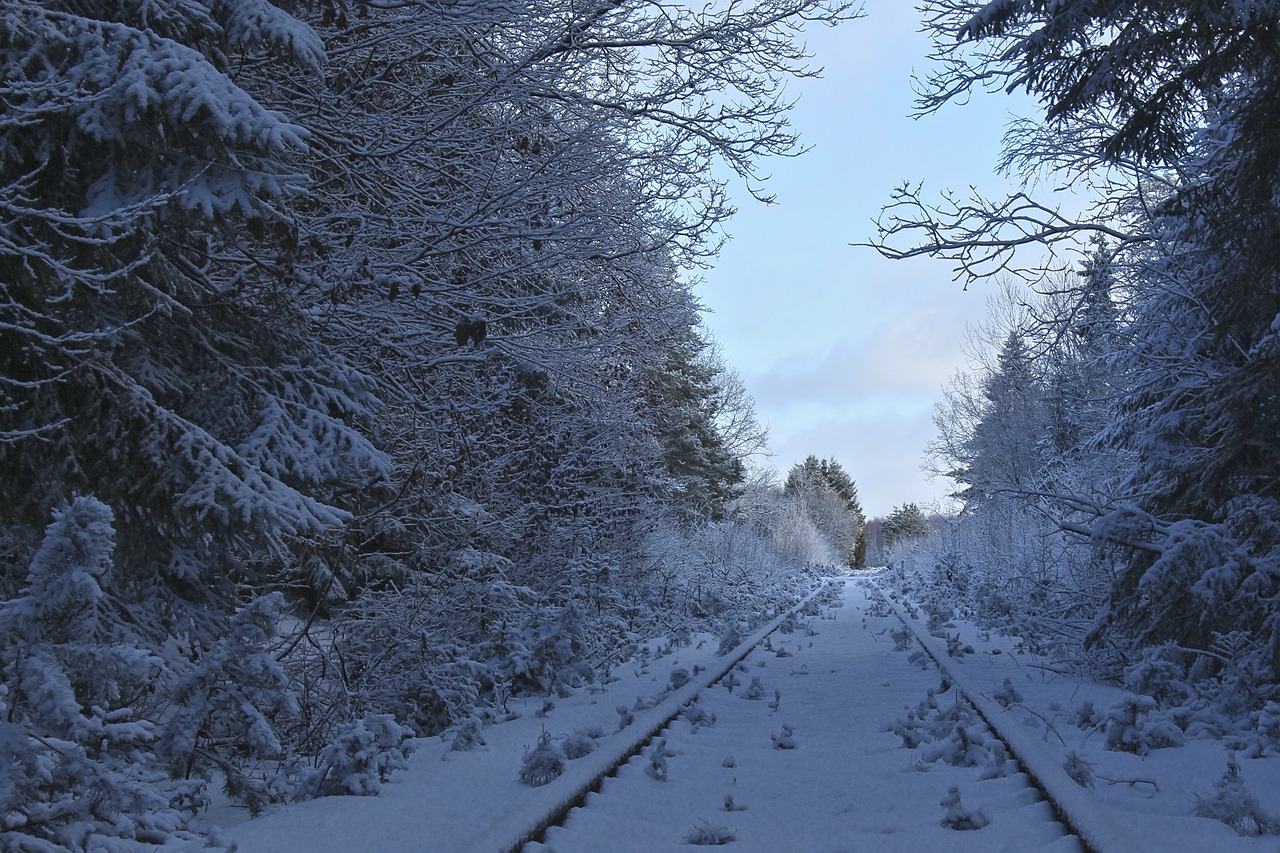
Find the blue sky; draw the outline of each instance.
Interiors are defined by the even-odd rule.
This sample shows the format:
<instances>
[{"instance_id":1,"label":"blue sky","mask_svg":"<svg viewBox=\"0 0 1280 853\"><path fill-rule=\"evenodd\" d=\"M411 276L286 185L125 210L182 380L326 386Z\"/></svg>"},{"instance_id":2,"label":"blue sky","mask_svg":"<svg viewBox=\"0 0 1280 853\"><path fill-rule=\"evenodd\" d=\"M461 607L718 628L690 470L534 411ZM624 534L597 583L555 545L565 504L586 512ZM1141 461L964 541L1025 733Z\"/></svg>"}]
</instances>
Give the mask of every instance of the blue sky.
<instances>
[{"instance_id":1,"label":"blue sky","mask_svg":"<svg viewBox=\"0 0 1280 853\"><path fill-rule=\"evenodd\" d=\"M764 189L778 198L772 207L754 202L741 186L733 187L738 213L728 227L732 239L696 291L708 310L707 323L756 401L759 417L771 428L772 466L783 472L808 454L837 458L855 480L867 515L883 515L906 500L931 505L946 496L950 483L929 480L921 469L924 445L933 437L932 406L947 378L965 365L963 346L967 327L981 322L992 285L962 289L946 262L924 259L890 262L869 249L850 246L873 236L872 220L903 180L924 181L926 190L978 188L995 193L1008 183L994 173L1003 132L1019 102L1002 95L983 95L933 116L913 121L912 73L927 71L928 38L919 32L919 12L903 0L869 0L866 17L834 29L822 28L805 37L816 64L825 68L824 78L794 83L791 92L801 98L791 121L811 150L799 158L769 161L762 170L771 177Z\"/></svg>"}]
</instances>

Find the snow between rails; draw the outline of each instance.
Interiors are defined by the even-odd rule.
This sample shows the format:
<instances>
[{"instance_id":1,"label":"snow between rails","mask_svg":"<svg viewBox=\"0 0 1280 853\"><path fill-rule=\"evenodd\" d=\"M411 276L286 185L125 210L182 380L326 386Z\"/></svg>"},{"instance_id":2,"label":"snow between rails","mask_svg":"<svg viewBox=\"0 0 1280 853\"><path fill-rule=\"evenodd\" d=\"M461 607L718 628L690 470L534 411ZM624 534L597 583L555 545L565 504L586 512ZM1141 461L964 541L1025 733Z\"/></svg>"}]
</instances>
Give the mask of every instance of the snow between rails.
<instances>
[{"instance_id":1,"label":"snow between rails","mask_svg":"<svg viewBox=\"0 0 1280 853\"><path fill-rule=\"evenodd\" d=\"M533 789L466 848L467 853L515 853L551 826L555 825L587 796L603 779L637 753L703 691L723 677L766 637L774 632L790 617L799 612L836 581L827 579L799 602L758 630L737 647L681 688L673 692L652 708L636 715L635 722L617 735L614 741L571 763L566 772L545 786Z\"/></svg>"}]
</instances>

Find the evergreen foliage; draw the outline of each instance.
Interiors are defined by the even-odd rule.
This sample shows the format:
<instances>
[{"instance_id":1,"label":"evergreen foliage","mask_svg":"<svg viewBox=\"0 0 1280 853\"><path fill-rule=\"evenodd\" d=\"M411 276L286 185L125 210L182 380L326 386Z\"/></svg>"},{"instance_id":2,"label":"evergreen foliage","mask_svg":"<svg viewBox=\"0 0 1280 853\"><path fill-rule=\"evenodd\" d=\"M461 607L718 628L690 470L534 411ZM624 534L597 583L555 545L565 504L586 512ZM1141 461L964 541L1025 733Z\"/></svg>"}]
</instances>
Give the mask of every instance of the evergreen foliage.
<instances>
[{"instance_id":1,"label":"evergreen foliage","mask_svg":"<svg viewBox=\"0 0 1280 853\"><path fill-rule=\"evenodd\" d=\"M811 454L804 461L793 466L787 477L783 491L811 518L818 529L827 536L843 556L843 562L850 567L861 568L865 563L866 550L865 519L854 482L837 460L831 459L821 460Z\"/></svg>"},{"instance_id":2,"label":"evergreen foliage","mask_svg":"<svg viewBox=\"0 0 1280 853\"><path fill-rule=\"evenodd\" d=\"M886 547L891 548L901 543L927 535L931 531L923 513L916 504L909 502L895 508L885 520L883 524L883 531Z\"/></svg>"},{"instance_id":3,"label":"evergreen foliage","mask_svg":"<svg viewBox=\"0 0 1280 853\"><path fill-rule=\"evenodd\" d=\"M858 14L840 0L780 0L704 9L660 7L647 0L566 8L563 3L334 5L242 0L103 5L5 0L0 19L0 605L0 847L128 850L195 838L187 823L215 776L250 809L301 796L374 792L403 761L403 735L460 731L455 743L483 743L474 727L515 693L575 690L636 646L637 637L735 619L748 625L790 598L820 540L779 518L751 519L746 467L765 436L738 379L718 358L685 277L715 254L729 210L717 162L754 186L759 158L796 152L784 82L813 74L794 31L801 20L833 24Z\"/></svg>"}]
</instances>

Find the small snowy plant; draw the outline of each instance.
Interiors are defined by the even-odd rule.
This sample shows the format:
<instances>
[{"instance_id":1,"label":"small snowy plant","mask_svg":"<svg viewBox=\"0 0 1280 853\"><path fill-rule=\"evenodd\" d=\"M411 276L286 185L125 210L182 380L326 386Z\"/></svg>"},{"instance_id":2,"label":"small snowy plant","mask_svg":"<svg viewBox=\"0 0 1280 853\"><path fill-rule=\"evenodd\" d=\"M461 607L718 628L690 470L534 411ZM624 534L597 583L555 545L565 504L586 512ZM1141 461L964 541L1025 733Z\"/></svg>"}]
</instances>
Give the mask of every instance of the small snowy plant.
<instances>
[{"instance_id":1,"label":"small snowy plant","mask_svg":"<svg viewBox=\"0 0 1280 853\"><path fill-rule=\"evenodd\" d=\"M944 827L955 830L977 830L987 826L991 820L981 808L974 810L967 808L962 804L959 786L954 785L949 788L947 795L939 803L947 810L940 824Z\"/></svg>"},{"instance_id":2,"label":"small snowy plant","mask_svg":"<svg viewBox=\"0 0 1280 853\"><path fill-rule=\"evenodd\" d=\"M975 649L972 645L963 643L958 632L953 635L948 635L945 637L947 644L947 656L959 659L975 653Z\"/></svg>"},{"instance_id":3,"label":"small snowy plant","mask_svg":"<svg viewBox=\"0 0 1280 853\"><path fill-rule=\"evenodd\" d=\"M682 714L695 732L699 726L710 726L715 724L716 720L715 714L709 713L699 704L694 700L687 705L683 711Z\"/></svg>"},{"instance_id":4,"label":"small snowy plant","mask_svg":"<svg viewBox=\"0 0 1280 853\"><path fill-rule=\"evenodd\" d=\"M548 733L543 732L536 746L525 754L519 778L523 783L535 787L545 785L562 775L565 769L565 756L560 747L553 741Z\"/></svg>"},{"instance_id":5,"label":"small snowy plant","mask_svg":"<svg viewBox=\"0 0 1280 853\"><path fill-rule=\"evenodd\" d=\"M1064 769L1070 778L1082 787L1094 787L1094 766L1092 762L1072 749L1065 754Z\"/></svg>"},{"instance_id":6,"label":"small snowy plant","mask_svg":"<svg viewBox=\"0 0 1280 853\"><path fill-rule=\"evenodd\" d=\"M1103 719L1100 713L1096 710L1092 701L1087 700L1075 709L1074 716L1075 725L1079 728L1085 730L1097 728L1102 724Z\"/></svg>"},{"instance_id":7,"label":"small snowy plant","mask_svg":"<svg viewBox=\"0 0 1280 853\"><path fill-rule=\"evenodd\" d=\"M728 654L740 645L743 641L743 636L739 626L736 622L731 622L722 626L720 634L719 644L716 653L717 656L723 656Z\"/></svg>"},{"instance_id":8,"label":"small snowy plant","mask_svg":"<svg viewBox=\"0 0 1280 853\"><path fill-rule=\"evenodd\" d=\"M666 760L668 756L665 739L658 739L653 745L648 753L645 771L648 775L658 781L667 782L669 768Z\"/></svg>"},{"instance_id":9,"label":"small snowy plant","mask_svg":"<svg viewBox=\"0 0 1280 853\"><path fill-rule=\"evenodd\" d=\"M736 840L736 836L729 828L708 825L704 820L703 825L691 828L685 839L687 844L696 845L724 845Z\"/></svg>"},{"instance_id":10,"label":"small snowy plant","mask_svg":"<svg viewBox=\"0 0 1280 853\"><path fill-rule=\"evenodd\" d=\"M573 760L583 757L594 751L597 739L604 735L598 727L591 729L579 729L564 738L562 750L566 758Z\"/></svg>"},{"instance_id":11,"label":"small snowy plant","mask_svg":"<svg viewBox=\"0 0 1280 853\"><path fill-rule=\"evenodd\" d=\"M470 715L461 721L453 728L450 740L450 751L472 751L487 746L482 730L483 722L476 715Z\"/></svg>"},{"instance_id":12,"label":"small snowy plant","mask_svg":"<svg viewBox=\"0 0 1280 853\"><path fill-rule=\"evenodd\" d=\"M794 726L784 724L781 728L781 732L771 735L774 749L785 750L792 750L797 748L797 743L794 737Z\"/></svg>"},{"instance_id":13,"label":"small snowy plant","mask_svg":"<svg viewBox=\"0 0 1280 853\"><path fill-rule=\"evenodd\" d=\"M1143 756L1153 749L1181 746L1186 742L1183 733L1170 718L1167 712L1158 712L1156 700L1148 696L1126 693L1119 702L1109 710L1107 717L1105 746L1108 750L1129 752Z\"/></svg>"},{"instance_id":14,"label":"small snowy plant","mask_svg":"<svg viewBox=\"0 0 1280 853\"><path fill-rule=\"evenodd\" d=\"M759 676L753 676L749 686L742 694L743 698L750 700L759 700L764 698L766 693Z\"/></svg>"},{"instance_id":15,"label":"small snowy plant","mask_svg":"<svg viewBox=\"0 0 1280 853\"><path fill-rule=\"evenodd\" d=\"M1280 834L1280 822L1263 811L1255 796L1248 790L1240 776L1240 769L1234 754L1229 754L1227 771L1217 783L1215 793L1207 798L1199 799L1193 813L1197 816L1211 818L1226 824L1241 836L1256 836Z\"/></svg>"},{"instance_id":16,"label":"small snowy plant","mask_svg":"<svg viewBox=\"0 0 1280 853\"><path fill-rule=\"evenodd\" d=\"M407 769L408 741L412 732L397 723L390 715L374 715L348 725L341 730L323 754L321 767L312 783L312 791L316 796L335 795L350 795L365 796L379 794L382 783L388 782L392 771Z\"/></svg>"},{"instance_id":17,"label":"small snowy plant","mask_svg":"<svg viewBox=\"0 0 1280 853\"><path fill-rule=\"evenodd\" d=\"M1253 726L1255 735L1251 757L1260 757L1280 751L1280 702L1274 701L1268 701L1264 707L1250 714L1250 721Z\"/></svg>"},{"instance_id":18,"label":"small snowy plant","mask_svg":"<svg viewBox=\"0 0 1280 853\"><path fill-rule=\"evenodd\" d=\"M992 697L1001 707L1006 708L1013 704L1022 703L1023 697L1007 676L1003 681L1002 687L994 693Z\"/></svg>"}]
</instances>

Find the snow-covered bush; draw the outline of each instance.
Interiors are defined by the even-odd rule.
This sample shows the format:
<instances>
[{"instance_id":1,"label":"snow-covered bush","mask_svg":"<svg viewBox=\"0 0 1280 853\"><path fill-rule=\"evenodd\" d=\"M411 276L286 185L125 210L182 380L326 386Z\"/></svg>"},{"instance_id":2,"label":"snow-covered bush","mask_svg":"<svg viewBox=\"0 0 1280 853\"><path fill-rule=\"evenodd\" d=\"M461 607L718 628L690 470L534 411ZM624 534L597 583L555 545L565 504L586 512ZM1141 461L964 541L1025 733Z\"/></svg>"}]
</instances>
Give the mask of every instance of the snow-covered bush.
<instances>
[{"instance_id":1,"label":"snow-covered bush","mask_svg":"<svg viewBox=\"0 0 1280 853\"><path fill-rule=\"evenodd\" d=\"M1217 781L1214 795L1199 799L1193 811L1195 815L1222 821L1242 836L1255 836L1280 834L1280 820L1263 810L1255 796L1248 790L1240 776L1240 769L1234 755L1229 755L1227 772Z\"/></svg>"},{"instance_id":2,"label":"snow-covered bush","mask_svg":"<svg viewBox=\"0 0 1280 853\"><path fill-rule=\"evenodd\" d=\"M307 793L314 796L341 795L374 795L380 792L382 783L388 782L393 771L407 769L407 758L410 752L409 739L413 733L399 725L390 715L376 715L350 724L341 731L321 756L320 766L308 781L306 788Z\"/></svg>"},{"instance_id":3,"label":"snow-covered bush","mask_svg":"<svg viewBox=\"0 0 1280 853\"><path fill-rule=\"evenodd\" d=\"M536 745L524 755L519 777L522 782L531 786L541 786L547 784L564 773L566 756L560 747L545 731Z\"/></svg>"},{"instance_id":4,"label":"snow-covered bush","mask_svg":"<svg viewBox=\"0 0 1280 853\"><path fill-rule=\"evenodd\" d=\"M1108 750L1122 751L1143 755L1154 749L1182 746L1185 742L1184 734L1172 719L1169 713L1160 711L1157 702L1150 697L1127 693L1108 711L1106 719L1106 736L1105 745Z\"/></svg>"}]
</instances>

